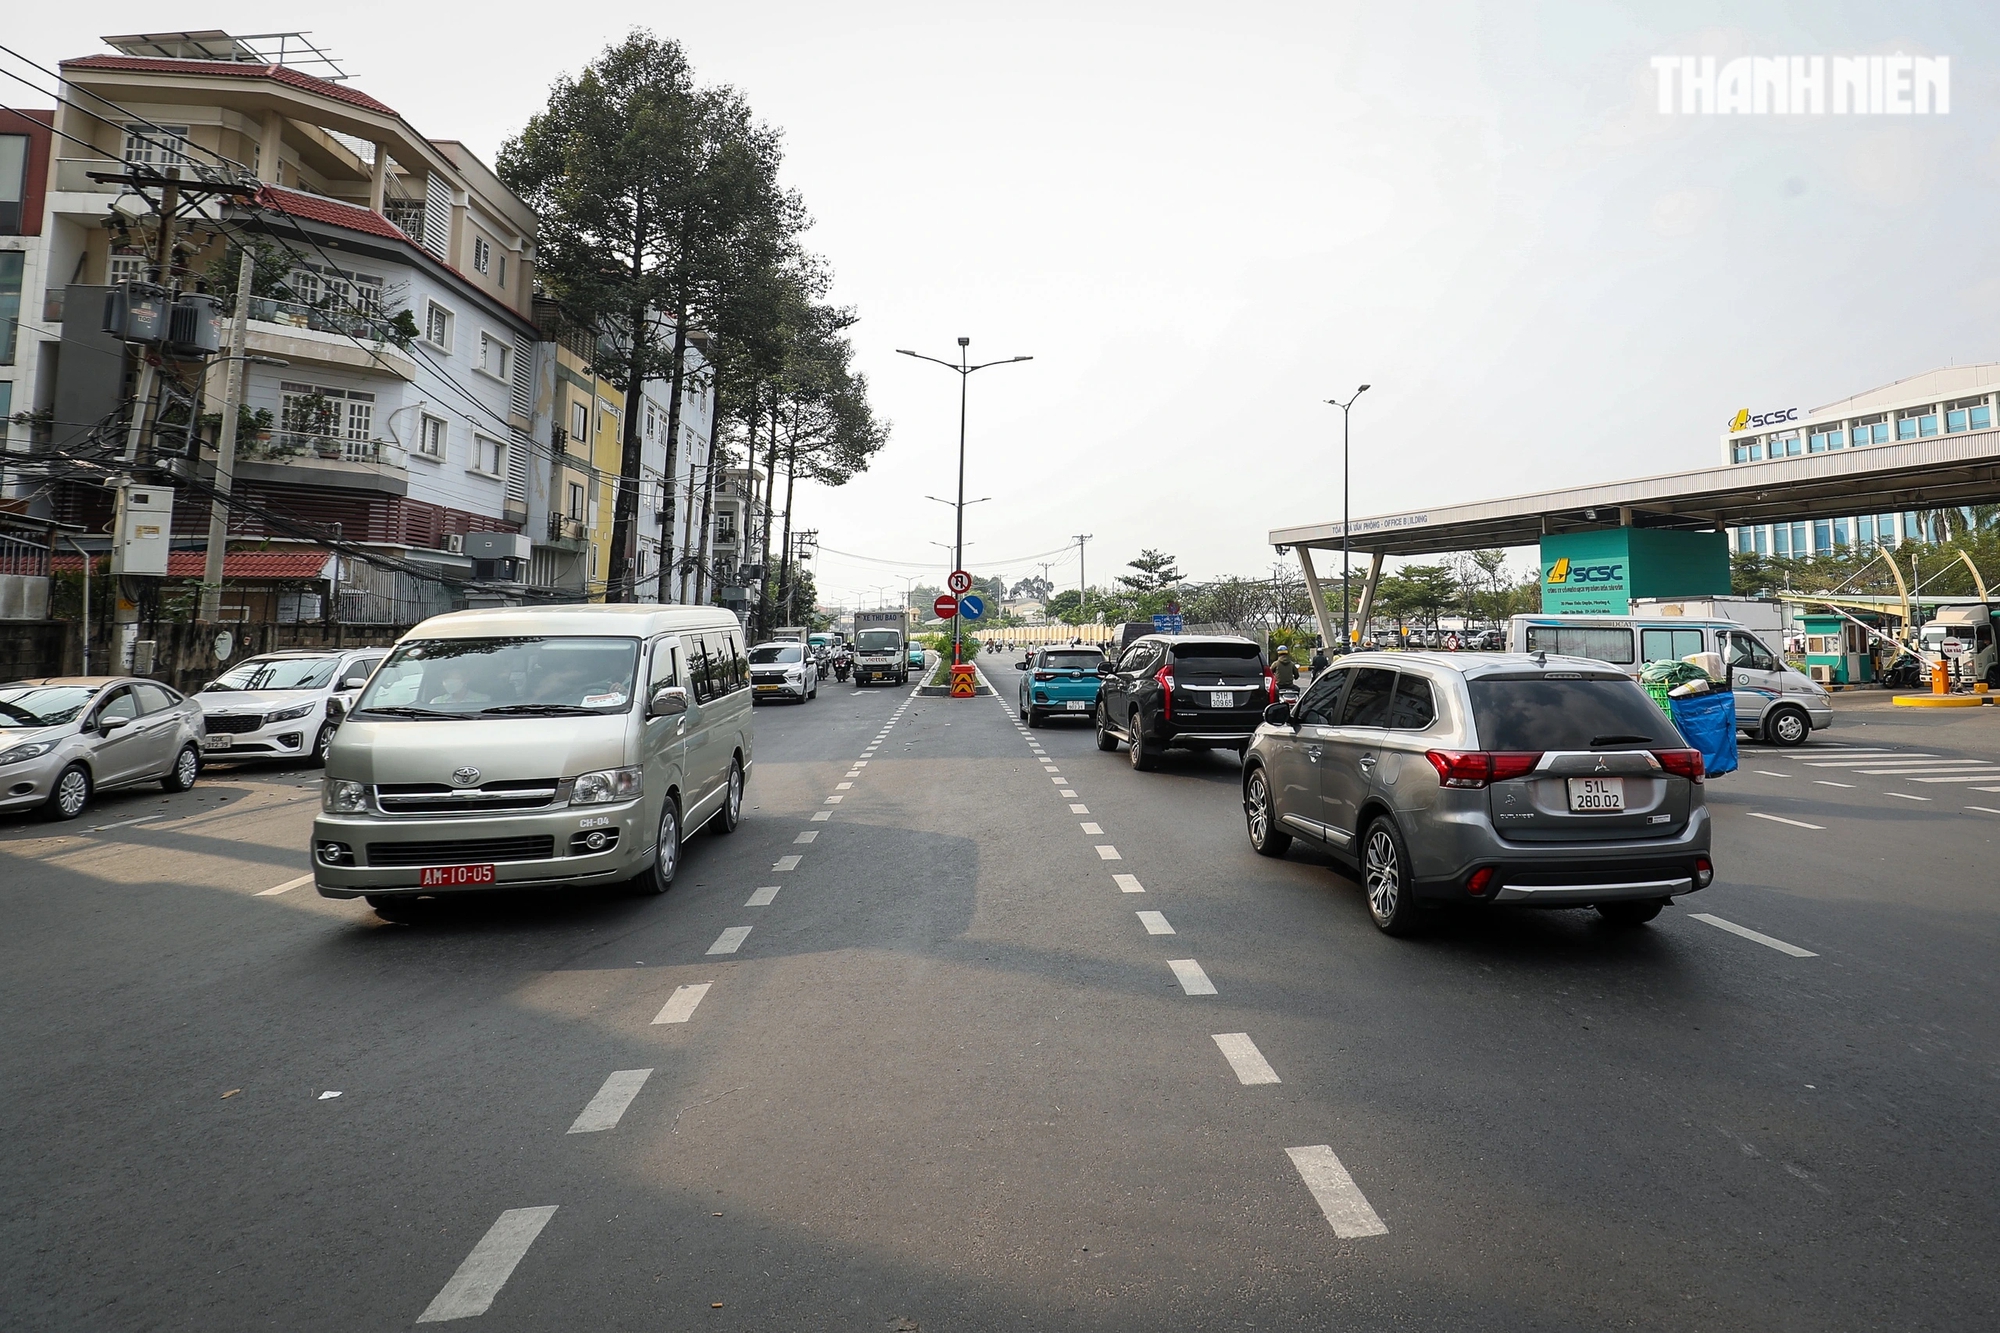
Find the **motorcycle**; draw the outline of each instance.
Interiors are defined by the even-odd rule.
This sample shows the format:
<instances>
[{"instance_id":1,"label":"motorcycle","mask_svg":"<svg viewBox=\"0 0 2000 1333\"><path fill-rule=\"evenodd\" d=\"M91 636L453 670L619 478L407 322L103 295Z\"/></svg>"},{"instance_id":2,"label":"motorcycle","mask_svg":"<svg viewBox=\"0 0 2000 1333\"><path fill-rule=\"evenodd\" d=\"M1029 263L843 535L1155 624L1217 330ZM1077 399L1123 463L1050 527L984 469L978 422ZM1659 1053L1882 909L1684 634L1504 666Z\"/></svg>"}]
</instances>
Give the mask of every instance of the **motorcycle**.
<instances>
[{"instance_id":1,"label":"motorcycle","mask_svg":"<svg viewBox=\"0 0 2000 1333\"><path fill-rule=\"evenodd\" d=\"M834 659L833 668L837 683L844 683L848 680L851 670L851 658L844 652L836 655Z\"/></svg>"}]
</instances>

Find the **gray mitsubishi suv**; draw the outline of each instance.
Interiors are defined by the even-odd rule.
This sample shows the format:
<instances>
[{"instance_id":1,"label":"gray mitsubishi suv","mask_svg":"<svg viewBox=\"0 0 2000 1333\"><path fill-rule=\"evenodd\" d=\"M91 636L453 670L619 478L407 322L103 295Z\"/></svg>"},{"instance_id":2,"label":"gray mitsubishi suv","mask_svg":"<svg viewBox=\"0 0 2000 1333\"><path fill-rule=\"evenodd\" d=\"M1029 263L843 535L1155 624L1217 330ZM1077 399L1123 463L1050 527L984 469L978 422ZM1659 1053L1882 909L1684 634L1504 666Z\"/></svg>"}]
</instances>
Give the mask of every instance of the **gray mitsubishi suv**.
<instances>
[{"instance_id":1,"label":"gray mitsubishi suv","mask_svg":"<svg viewBox=\"0 0 2000 1333\"><path fill-rule=\"evenodd\" d=\"M1277 857L1299 836L1358 869L1375 925L1395 936L1416 928L1426 910L1445 904L1584 907L1622 925L1648 922L1673 898L1705 887L1714 879L1701 759L1640 686L1601 661L1536 654L1436 654L1400 652L1351 654L1314 680L1294 704L1271 704L1244 758L1243 799L1250 842L1258 853Z\"/></svg>"}]
</instances>

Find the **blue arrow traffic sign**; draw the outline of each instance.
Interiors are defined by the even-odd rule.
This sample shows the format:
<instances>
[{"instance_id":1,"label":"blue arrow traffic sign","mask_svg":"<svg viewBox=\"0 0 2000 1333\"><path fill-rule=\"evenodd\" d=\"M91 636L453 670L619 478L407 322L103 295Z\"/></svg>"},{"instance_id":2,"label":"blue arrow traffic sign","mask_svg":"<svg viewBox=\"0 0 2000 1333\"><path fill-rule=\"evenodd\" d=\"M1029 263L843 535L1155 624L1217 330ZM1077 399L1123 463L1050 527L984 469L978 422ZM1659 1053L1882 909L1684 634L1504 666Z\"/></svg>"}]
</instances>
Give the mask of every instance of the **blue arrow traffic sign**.
<instances>
[{"instance_id":1,"label":"blue arrow traffic sign","mask_svg":"<svg viewBox=\"0 0 2000 1333\"><path fill-rule=\"evenodd\" d=\"M983 614L984 607L982 598L975 594L966 594L959 599L958 606L958 614L962 619L971 620L978 620Z\"/></svg>"}]
</instances>

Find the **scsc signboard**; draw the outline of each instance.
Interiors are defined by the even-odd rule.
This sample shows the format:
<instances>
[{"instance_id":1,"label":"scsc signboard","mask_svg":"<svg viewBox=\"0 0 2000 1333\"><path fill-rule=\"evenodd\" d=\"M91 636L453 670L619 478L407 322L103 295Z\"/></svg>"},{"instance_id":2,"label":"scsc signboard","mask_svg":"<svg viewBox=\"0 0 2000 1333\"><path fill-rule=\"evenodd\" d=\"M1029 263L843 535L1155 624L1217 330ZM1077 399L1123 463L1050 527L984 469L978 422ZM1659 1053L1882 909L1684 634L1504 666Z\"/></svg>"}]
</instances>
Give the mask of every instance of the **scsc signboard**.
<instances>
[{"instance_id":1,"label":"scsc signboard","mask_svg":"<svg viewBox=\"0 0 2000 1333\"><path fill-rule=\"evenodd\" d=\"M1728 595L1731 587L1727 538L1719 532L1618 528L1550 535L1540 541L1541 610L1551 613L1626 614L1633 598Z\"/></svg>"}]
</instances>

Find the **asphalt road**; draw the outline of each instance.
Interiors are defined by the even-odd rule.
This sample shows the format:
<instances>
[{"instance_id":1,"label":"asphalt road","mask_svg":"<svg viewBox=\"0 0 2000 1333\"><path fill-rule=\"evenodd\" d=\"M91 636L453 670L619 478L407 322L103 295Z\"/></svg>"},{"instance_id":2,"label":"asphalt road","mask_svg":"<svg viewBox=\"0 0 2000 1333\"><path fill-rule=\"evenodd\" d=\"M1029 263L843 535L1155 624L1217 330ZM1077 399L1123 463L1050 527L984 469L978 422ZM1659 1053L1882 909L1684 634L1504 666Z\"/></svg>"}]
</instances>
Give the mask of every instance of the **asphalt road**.
<instances>
[{"instance_id":1,"label":"asphalt road","mask_svg":"<svg viewBox=\"0 0 2000 1333\"><path fill-rule=\"evenodd\" d=\"M1711 783L1719 882L1641 930L1611 929L1585 911L1451 918L1412 941L1380 936L1354 884L1307 850L1259 859L1243 839L1233 755L1177 756L1141 775L1077 724L1018 727L1010 667L985 664L1002 697L956 701L826 684L812 705L763 707L745 824L691 841L682 882L658 900L598 893L460 902L404 924L285 885L301 876L317 777L308 771L212 769L191 794L111 793L75 825L0 822L0 1145L0 1322L11 1328L391 1328L459 1316L483 1329L910 1328L1917 1329L2000 1323L1990 1001L2000 766L1983 782L1995 714L1906 716L1864 696L1841 700L1840 725L1800 752L1746 753L1743 772Z\"/></svg>"}]
</instances>

